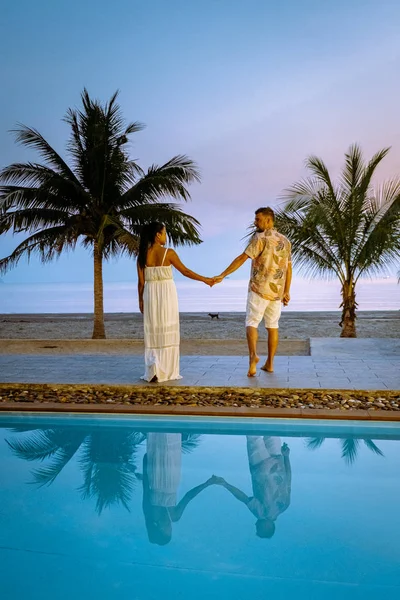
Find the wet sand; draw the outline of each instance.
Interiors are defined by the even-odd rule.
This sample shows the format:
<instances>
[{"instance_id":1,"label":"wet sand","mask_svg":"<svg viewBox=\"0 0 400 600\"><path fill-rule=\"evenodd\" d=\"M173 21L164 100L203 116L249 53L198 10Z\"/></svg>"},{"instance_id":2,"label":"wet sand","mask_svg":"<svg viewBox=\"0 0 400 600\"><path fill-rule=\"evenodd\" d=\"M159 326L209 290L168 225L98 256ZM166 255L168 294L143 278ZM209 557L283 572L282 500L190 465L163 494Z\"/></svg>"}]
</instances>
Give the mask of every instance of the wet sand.
<instances>
[{"instance_id":1,"label":"wet sand","mask_svg":"<svg viewBox=\"0 0 400 600\"><path fill-rule=\"evenodd\" d=\"M92 314L1 314L0 319L0 339L32 339L57 340L90 339L92 331ZM180 313L181 340L204 340L203 347L207 340L219 340L227 342L233 340L240 342L245 339L244 313L219 313L219 319L212 319L205 313ZM340 337L340 326L340 312L295 312L283 311L280 323L280 340L306 340L312 337ZM357 324L357 335L361 338L400 338L400 311L367 311L358 313ZM109 339L143 340L143 322L141 313L114 313L105 315L106 334ZM260 326L260 339L266 339L266 331Z\"/></svg>"}]
</instances>

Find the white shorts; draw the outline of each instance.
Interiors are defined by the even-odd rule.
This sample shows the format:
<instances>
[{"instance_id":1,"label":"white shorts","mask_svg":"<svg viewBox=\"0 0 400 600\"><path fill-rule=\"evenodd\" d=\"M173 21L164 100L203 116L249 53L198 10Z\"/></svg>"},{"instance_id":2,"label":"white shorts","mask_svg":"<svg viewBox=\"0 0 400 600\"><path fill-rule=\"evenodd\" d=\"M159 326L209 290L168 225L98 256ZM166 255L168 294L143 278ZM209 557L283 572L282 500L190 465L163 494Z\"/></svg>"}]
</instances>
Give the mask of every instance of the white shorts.
<instances>
[{"instance_id":1,"label":"white shorts","mask_svg":"<svg viewBox=\"0 0 400 600\"><path fill-rule=\"evenodd\" d=\"M279 300L267 300L252 291L249 291L247 300L246 313L246 327L252 327L257 328L264 317L265 327L268 329L279 329L279 320L282 309L282 302Z\"/></svg>"}]
</instances>

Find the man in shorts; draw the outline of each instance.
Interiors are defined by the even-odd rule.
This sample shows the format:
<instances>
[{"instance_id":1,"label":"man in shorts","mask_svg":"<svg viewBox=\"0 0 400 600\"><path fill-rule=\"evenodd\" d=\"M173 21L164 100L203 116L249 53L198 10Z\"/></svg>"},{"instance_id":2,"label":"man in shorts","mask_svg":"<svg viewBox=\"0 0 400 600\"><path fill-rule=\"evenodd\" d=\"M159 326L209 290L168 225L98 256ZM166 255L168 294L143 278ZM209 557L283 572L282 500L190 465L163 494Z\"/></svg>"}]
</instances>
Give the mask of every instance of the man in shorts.
<instances>
[{"instance_id":1,"label":"man in shorts","mask_svg":"<svg viewBox=\"0 0 400 600\"><path fill-rule=\"evenodd\" d=\"M256 230L244 252L236 258L219 276L214 278L215 283L219 283L223 278L236 271L248 258L252 258L252 263L246 311L246 332L249 354L249 364L248 377L256 376L256 367L259 360L257 353L258 327L263 318L268 334L268 357L261 369L272 374L274 367L274 358L277 348L279 338L278 334L279 320L283 303L286 307L290 300L290 288L292 276L291 247L289 240L274 228L274 211L267 206L256 210L254 223Z\"/></svg>"}]
</instances>

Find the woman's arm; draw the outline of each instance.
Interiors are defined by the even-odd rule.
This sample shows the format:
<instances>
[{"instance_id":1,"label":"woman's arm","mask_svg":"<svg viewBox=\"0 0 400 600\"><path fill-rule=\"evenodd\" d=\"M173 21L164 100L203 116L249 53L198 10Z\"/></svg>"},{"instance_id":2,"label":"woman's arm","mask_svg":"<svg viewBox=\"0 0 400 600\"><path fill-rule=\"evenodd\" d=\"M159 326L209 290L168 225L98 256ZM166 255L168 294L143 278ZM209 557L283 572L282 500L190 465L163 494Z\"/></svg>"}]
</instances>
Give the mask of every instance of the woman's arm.
<instances>
[{"instance_id":1,"label":"woman's arm","mask_svg":"<svg viewBox=\"0 0 400 600\"><path fill-rule=\"evenodd\" d=\"M193 499L206 488L213 484L210 478L204 483L192 489L188 492L185 495L178 504L178 505L169 509L170 516L172 521L175 522L179 521L182 516L185 509L189 503Z\"/></svg>"},{"instance_id":2,"label":"woman's arm","mask_svg":"<svg viewBox=\"0 0 400 600\"><path fill-rule=\"evenodd\" d=\"M141 313L143 314L143 300L144 282L145 284L144 275L144 270L140 267L138 262L137 261L138 282L138 294L139 308Z\"/></svg>"},{"instance_id":3,"label":"woman's arm","mask_svg":"<svg viewBox=\"0 0 400 600\"><path fill-rule=\"evenodd\" d=\"M170 249L168 252L167 256L173 266L183 275L188 278L206 283L208 285L212 286L214 283L213 279L211 278L204 277L187 268L181 261L175 251Z\"/></svg>"}]
</instances>

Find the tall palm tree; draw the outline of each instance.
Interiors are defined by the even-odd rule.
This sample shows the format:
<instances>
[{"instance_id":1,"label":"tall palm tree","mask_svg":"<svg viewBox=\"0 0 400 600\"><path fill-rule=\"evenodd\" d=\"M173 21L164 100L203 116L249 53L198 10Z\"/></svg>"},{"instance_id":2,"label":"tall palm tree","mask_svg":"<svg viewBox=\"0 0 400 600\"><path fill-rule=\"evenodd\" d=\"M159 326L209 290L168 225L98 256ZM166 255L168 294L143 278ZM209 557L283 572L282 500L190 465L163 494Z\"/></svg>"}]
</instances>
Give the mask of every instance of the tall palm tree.
<instances>
[{"instance_id":1,"label":"tall palm tree","mask_svg":"<svg viewBox=\"0 0 400 600\"><path fill-rule=\"evenodd\" d=\"M345 156L345 164L337 184L333 183L327 167L321 159L311 155L305 163L312 175L294 185L282 196L285 204L277 213L277 226L292 240L294 257L300 269L308 275L336 276L340 280L342 300L341 337L356 337L356 284L361 276L383 273L398 259L400 248L400 179L394 179L376 187L371 184L376 169L388 152L387 148L377 152L367 164L358 145L352 145Z\"/></svg>"},{"instance_id":2,"label":"tall palm tree","mask_svg":"<svg viewBox=\"0 0 400 600\"><path fill-rule=\"evenodd\" d=\"M144 126L137 122L125 126L120 106L116 103L118 92L104 105L90 98L86 88L82 94L82 108L78 110L69 109L64 120L72 129L66 151L70 162L65 161L35 129L21 125L14 132L18 143L38 151L45 163L16 163L4 168L0 174L0 234L11 230L15 233L27 232L29 236L8 256L0 260L0 273L17 264L21 257L37 253L44 264L60 255L64 250L74 249L79 241L92 252L94 264L94 317L93 338L105 338L103 299L103 260L124 253L134 255L137 250L139 233L143 224L153 220L163 221L168 230L170 241L176 245L201 243L196 219L183 212L179 205L165 199L190 200L188 184L200 180L197 167L187 156L177 155L162 166L152 165L145 173L136 162L129 159L126 147L128 136L141 130Z\"/></svg>"},{"instance_id":3,"label":"tall palm tree","mask_svg":"<svg viewBox=\"0 0 400 600\"><path fill-rule=\"evenodd\" d=\"M367 448L379 456L384 456L383 452L380 449L372 440L348 437L346 438L341 438L338 440L341 444L342 450L341 456L345 461L349 465L354 463L358 455L360 443L362 440ZM316 438L309 438L306 442L307 447L311 450L315 450L321 447L326 438Z\"/></svg>"}]
</instances>

